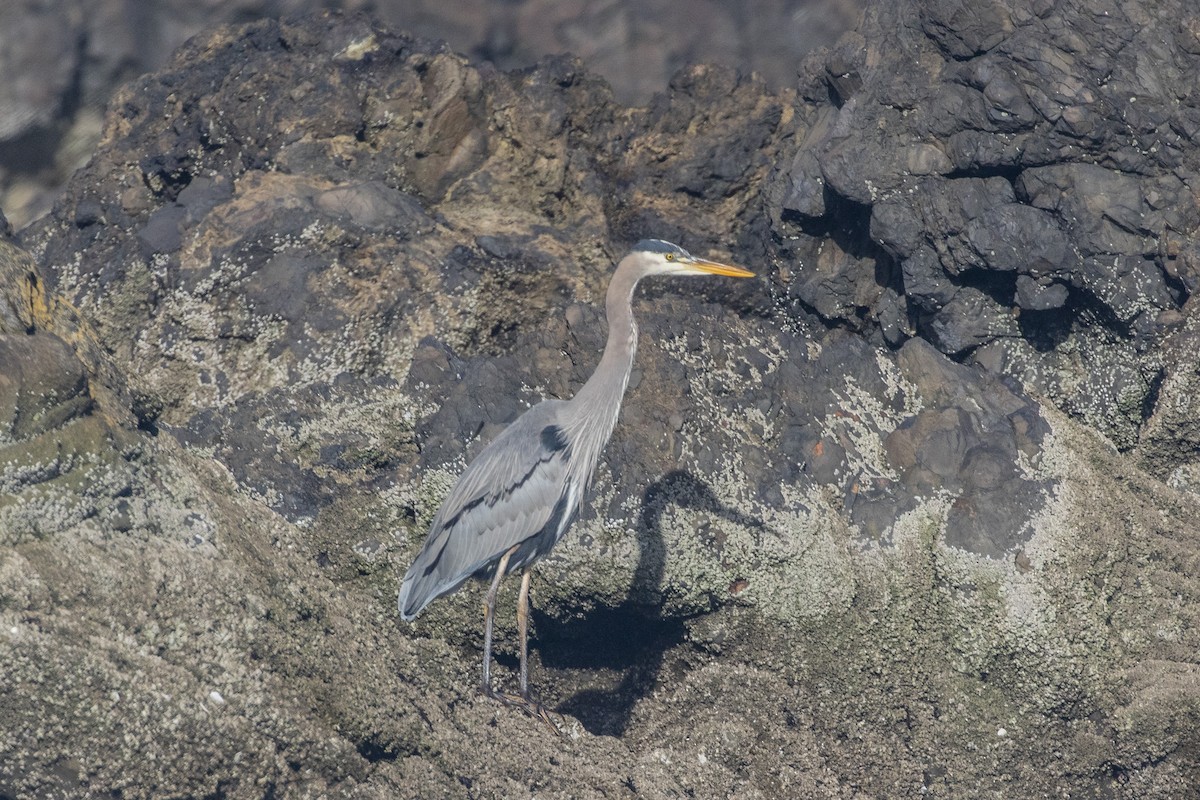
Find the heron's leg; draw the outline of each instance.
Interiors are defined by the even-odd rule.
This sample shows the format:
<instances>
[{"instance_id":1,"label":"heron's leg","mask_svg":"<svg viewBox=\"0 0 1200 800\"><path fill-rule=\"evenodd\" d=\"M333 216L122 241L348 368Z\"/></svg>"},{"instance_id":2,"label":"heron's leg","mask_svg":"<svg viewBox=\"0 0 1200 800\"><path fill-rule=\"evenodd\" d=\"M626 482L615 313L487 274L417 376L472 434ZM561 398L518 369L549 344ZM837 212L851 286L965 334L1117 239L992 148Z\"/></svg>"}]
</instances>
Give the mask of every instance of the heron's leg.
<instances>
[{"instance_id":1,"label":"heron's leg","mask_svg":"<svg viewBox=\"0 0 1200 800\"><path fill-rule=\"evenodd\" d=\"M518 601L517 616L520 644L520 666L519 670L520 694L523 699L529 700L527 655L528 647L528 598L531 580L531 567L527 566L523 571Z\"/></svg>"},{"instance_id":2,"label":"heron's leg","mask_svg":"<svg viewBox=\"0 0 1200 800\"><path fill-rule=\"evenodd\" d=\"M485 616L484 650L483 657L483 678L480 691L488 697L493 697L491 685L490 667L495 607L500 582L505 573L510 558L518 547L514 546L502 555L497 565L495 574L485 598L484 608Z\"/></svg>"}]
</instances>

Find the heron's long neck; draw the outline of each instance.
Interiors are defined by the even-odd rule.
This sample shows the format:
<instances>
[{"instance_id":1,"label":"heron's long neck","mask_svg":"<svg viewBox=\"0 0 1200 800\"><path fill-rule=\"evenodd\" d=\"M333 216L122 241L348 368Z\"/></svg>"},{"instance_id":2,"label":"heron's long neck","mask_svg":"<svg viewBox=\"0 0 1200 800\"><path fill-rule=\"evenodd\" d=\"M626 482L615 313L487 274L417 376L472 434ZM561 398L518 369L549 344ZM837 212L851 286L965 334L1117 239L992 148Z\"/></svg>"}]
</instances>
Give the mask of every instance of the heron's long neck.
<instances>
[{"instance_id":1,"label":"heron's long neck","mask_svg":"<svg viewBox=\"0 0 1200 800\"><path fill-rule=\"evenodd\" d=\"M608 329L607 343L599 364L591 377L572 399L577 422L574 441L586 449L587 460L593 463L606 443L616 423L621 403L631 372L637 344L637 330L632 313L632 298L639 276L619 267L613 276L607 293L606 306Z\"/></svg>"}]
</instances>

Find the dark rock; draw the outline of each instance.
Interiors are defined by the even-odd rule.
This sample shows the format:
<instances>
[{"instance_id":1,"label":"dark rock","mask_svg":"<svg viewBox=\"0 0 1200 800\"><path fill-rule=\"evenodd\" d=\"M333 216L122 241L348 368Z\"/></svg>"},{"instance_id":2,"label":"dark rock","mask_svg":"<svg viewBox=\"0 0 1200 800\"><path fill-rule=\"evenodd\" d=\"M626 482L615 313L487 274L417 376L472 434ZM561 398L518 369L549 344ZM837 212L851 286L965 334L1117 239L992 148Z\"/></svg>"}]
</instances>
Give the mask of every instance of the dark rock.
<instances>
[{"instance_id":1,"label":"dark rock","mask_svg":"<svg viewBox=\"0 0 1200 800\"><path fill-rule=\"evenodd\" d=\"M890 461L900 473L900 481L914 493L950 492L955 498L946 522L946 542L952 546L996 558L1024 543L1033 532L1028 521L1053 494L1052 483L1027 478L1019 467L1019 460L1037 449L1048 429L1032 402L1010 391L995 380L953 364L919 340L911 340L900 350L898 362L904 376L918 387L927 404L920 413L903 421L885 440ZM983 401L972 408L963 404L964 391Z\"/></svg>"},{"instance_id":2,"label":"dark rock","mask_svg":"<svg viewBox=\"0 0 1200 800\"><path fill-rule=\"evenodd\" d=\"M82 366L71 349L57 337L50 335L0 335L0 388L0 441L9 442L28 440L44 432L58 428L91 411L92 401L87 392L87 379Z\"/></svg>"},{"instance_id":3,"label":"dark rock","mask_svg":"<svg viewBox=\"0 0 1200 800\"><path fill-rule=\"evenodd\" d=\"M1200 397L1195 357L1200 346L1195 315L1190 315L1184 327L1169 334L1166 366L1153 387L1156 395L1152 413L1142 433L1135 452L1144 468L1172 485L1195 492L1200 486L1200 475L1196 455L1200 450L1200 417L1196 413Z\"/></svg>"},{"instance_id":4,"label":"dark rock","mask_svg":"<svg viewBox=\"0 0 1200 800\"><path fill-rule=\"evenodd\" d=\"M824 63L828 83L832 91L835 104L839 107L843 105L861 88L863 81L862 72L866 65L867 56L866 43L863 37L854 32L848 32L840 38Z\"/></svg>"},{"instance_id":5,"label":"dark rock","mask_svg":"<svg viewBox=\"0 0 1200 800\"><path fill-rule=\"evenodd\" d=\"M1089 257L1082 261L1075 276L1077 284L1088 290L1119 322L1127 324L1146 311L1153 314L1176 306L1175 298L1169 290L1162 272L1156 263L1141 256L1106 255Z\"/></svg>"},{"instance_id":6,"label":"dark rock","mask_svg":"<svg viewBox=\"0 0 1200 800\"><path fill-rule=\"evenodd\" d=\"M1162 214L1153 212L1144 201L1143 181L1136 176L1090 164L1070 164L1024 170L1017 184L1018 192L1034 207L1053 211L1062 221L1083 255L1110 254L1133 255L1151 251L1150 236L1169 222ZM1170 212L1171 220L1185 230L1196 226L1195 203L1191 202Z\"/></svg>"},{"instance_id":7,"label":"dark rock","mask_svg":"<svg viewBox=\"0 0 1200 800\"><path fill-rule=\"evenodd\" d=\"M161 209L151 216L138 234L145 256L149 258L158 253L170 253L176 251L181 243L181 224L187 213L184 207L177 205L170 205ZM90 213L93 206L90 203L84 215Z\"/></svg>"},{"instance_id":8,"label":"dark rock","mask_svg":"<svg viewBox=\"0 0 1200 800\"><path fill-rule=\"evenodd\" d=\"M803 275L794 288L795 295L824 317L833 320L854 316L856 309L869 308L874 304L881 290L875 280L876 268L873 260L842 251L832 245Z\"/></svg>"},{"instance_id":9,"label":"dark rock","mask_svg":"<svg viewBox=\"0 0 1200 800\"><path fill-rule=\"evenodd\" d=\"M921 246L902 261L903 288L906 296L917 306L929 312L935 312L945 306L953 300L959 288L939 265L937 255L932 247Z\"/></svg>"},{"instance_id":10,"label":"dark rock","mask_svg":"<svg viewBox=\"0 0 1200 800\"><path fill-rule=\"evenodd\" d=\"M449 40L453 48L510 69L526 67L548 54L570 51L586 57L592 69L604 75L624 101L644 103L667 86L672 74L691 63L721 63L759 72L774 86L788 85L794 78L796 61L805 51L824 45L853 24L863 4L858 0L823 0L801 4L756 1L736 10L712 3L701 7L667 2L650 7L627 0L602 8L568 9L548 0L534 0L497 6L475 1L455 5L422 1L377 3L372 9L395 28ZM329 5L315 0L289 0L285 3L243 1L233 5L210 7L169 0L150 10L124 0L89 0L85 9L67 0L6 6L0 29L7 45L2 56L5 74L23 76L0 91L0 106L9 110L0 128L0 204L14 211L20 227L48 211L57 190L88 157L101 135L100 116L119 84L164 66L175 49L206 26L322 10ZM298 150L318 159L321 155L300 139L286 158L294 163ZM211 121L202 121L199 131L212 136Z\"/></svg>"},{"instance_id":11,"label":"dark rock","mask_svg":"<svg viewBox=\"0 0 1200 800\"><path fill-rule=\"evenodd\" d=\"M1196 282L1184 264L1200 229L1192 177L1199 167L1180 133L1196 126L1193 92L1178 89L1200 73L1200 62L1172 21L1178 4L1155 5L1152 24L1123 12L1098 16L1069 4L1047 11L990 4L965 11L954 4L918 3L871 10L848 52L864 49L876 59L832 124L819 125L820 110L808 113L813 125L769 191L782 211L772 215L774 233L793 252L809 252L806 236L828 234L844 251L869 253L856 220L844 220L835 212L848 202L864 207L870 218L869 240L898 262L899 283L891 287L911 300L912 331L959 359L1016 334L1039 342L1020 370L1034 388L1053 397L1064 378L1084 395L1105 396L1111 392L1107 371L1089 372L1081 366L1121 352L1117 361L1162 361L1162 337L1153 323L1161 313L1179 310ZM798 298L824 316L856 328L880 323L883 341L899 341L894 302L881 292L869 309L846 304L847 289L834 281L800 281ZM1147 418L1122 412L1100 427L1124 447ZM1021 317L1019 334L1011 319L1013 308L1058 314ZM1153 69L1130 55L1140 45L1153 53ZM814 174L822 178L821 204L811 203ZM846 56L828 56L831 67Z\"/></svg>"},{"instance_id":12,"label":"dark rock","mask_svg":"<svg viewBox=\"0 0 1200 800\"><path fill-rule=\"evenodd\" d=\"M826 212L824 201L824 180L820 173L819 162L811 151L799 150L787 172L787 186L779 204L782 211L803 218L820 219Z\"/></svg>"},{"instance_id":13,"label":"dark rock","mask_svg":"<svg viewBox=\"0 0 1200 800\"><path fill-rule=\"evenodd\" d=\"M1012 32L1013 26L1008 9L1000 2L986 2L968 7L952 2L929 2L921 8L921 28L950 58L965 59L985 53L998 45Z\"/></svg>"},{"instance_id":14,"label":"dark rock","mask_svg":"<svg viewBox=\"0 0 1200 800\"><path fill-rule=\"evenodd\" d=\"M971 287L963 287L955 291L952 298L927 319L926 325L929 339L942 352L951 355L960 355L999 337L1018 336L1018 327L1014 316L1007 310L998 306L989 295Z\"/></svg>"},{"instance_id":15,"label":"dark rock","mask_svg":"<svg viewBox=\"0 0 1200 800\"><path fill-rule=\"evenodd\" d=\"M1016 283L1016 293L1014 301L1020 308L1033 311L1043 311L1062 307L1066 302L1069 296L1068 286L1043 278L1034 278L1028 275L1018 275Z\"/></svg>"},{"instance_id":16,"label":"dark rock","mask_svg":"<svg viewBox=\"0 0 1200 800\"><path fill-rule=\"evenodd\" d=\"M1017 271L1034 277L1067 275L1077 260L1068 239L1049 215L1029 206L1016 203L1008 203L989 207L967 222L965 233L966 239L981 261L984 269L1003 271Z\"/></svg>"}]
</instances>

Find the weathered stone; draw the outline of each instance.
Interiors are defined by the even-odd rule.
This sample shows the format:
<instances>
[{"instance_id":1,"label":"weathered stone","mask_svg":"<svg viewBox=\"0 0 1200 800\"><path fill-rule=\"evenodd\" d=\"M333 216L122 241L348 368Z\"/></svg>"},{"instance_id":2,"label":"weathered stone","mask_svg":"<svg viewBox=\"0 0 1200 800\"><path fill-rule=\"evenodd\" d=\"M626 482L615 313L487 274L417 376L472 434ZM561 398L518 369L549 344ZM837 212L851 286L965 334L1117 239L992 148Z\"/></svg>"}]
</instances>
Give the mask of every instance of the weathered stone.
<instances>
[{"instance_id":1,"label":"weathered stone","mask_svg":"<svg viewBox=\"0 0 1200 800\"><path fill-rule=\"evenodd\" d=\"M1121 48L1089 55L1098 41L1152 45L1156 14L1134 32L1068 5L966 12L903 3L874 9L861 30L864 58L813 59L821 81L852 67L840 110L826 94L821 108L722 69L690 68L647 110L625 110L578 62L559 58L508 76L358 18L334 16L217 30L194 40L168 69L142 79L113 106L108 137L51 218L27 233L38 260L0 242L0 323L28 388L11 393L12 419L33 421L0 457L0 661L0 794L16 796L614 796L1092 795L1182 797L1197 780L1197 608L1195 500L1186 401L1194 368L1185 278L1193 233L1161 165L1186 162L1120 145L1116 105L1087 99L1104 88L1071 75L1116 58L1114 82L1187 86L1130 72ZM642 333L636 374L580 521L535 574L532 681L572 734L568 739L475 695L480 624L475 586L436 602L414 626L396 619L396 583L464 462L532 401L574 393L594 368L605 339L601 299L613 259L647 234L753 267L760 281L650 280L634 301ZM1138 196L1174 238L1138 229L1152 246L1110 271L1076 237L1112 224L1100 214L1077 226L1022 194L1018 172L1076 163L1062 153L1084 146L1139 165ZM933 133L968 124L995 138L1025 136L1010 170L943 174ZM784 197L814 166L831 175L819 205L784 209ZM1017 312L1025 278L1071 289L1059 307ZM508 585L498 623L499 681L510 688L514 626ZM1183 101L1133 115L1140 132L1188 122ZM1091 140L1030 117L1067 102L1091 106L1062 124L1092 130ZM1168 76L1185 56L1155 44ZM1060 83L1035 81L1038 55ZM1012 34L994 42L984 25L1000 21ZM1073 13L1081 33L1048 30ZM927 112L959 107L968 120Z\"/></svg>"},{"instance_id":2,"label":"weathered stone","mask_svg":"<svg viewBox=\"0 0 1200 800\"><path fill-rule=\"evenodd\" d=\"M1187 46L1191 34L1177 34L1175 3L1152 3L1153 11L1116 10L1102 15L1070 4L1050 10L992 5L965 12L955 4L913 3L871 9L854 39L870 55L851 101L840 104L836 124L810 130L784 170L773 179L798 187L814 173L823 177L822 203L772 217L774 231L792 253L824 252L804 237L828 233L844 251L870 254L876 244L898 263L901 281L888 287L915 300L911 331L962 357L1015 332L1004 320L1013 307L1057 313L1022 318L1021 334L1040 343L1028 356L1041 364L1020 370L1035 389L1051 396L1062 379L1097 397L1109 393L1107 372L1089 373L1082 366L1121 350L1118 361L1161 360L1162 336L1154 321L1161 313L1179 311L1196 282L1189 266L1200 222L1192 181L1200 166L1181 132L1195 129L1198 112L1191 87L1200 72L1200 60ZM798 297L821 314L854 326L895 317L883 309L848 308L840 284L807 282ZM1145 394L1141 419L1115 413L1106 433L1126 446L1153 398ZM977 290L965 308L942 312L961 289ZM944 153L950 165L932 165L904 154ZM862 213L870 215L870 241L862 239ZM893 36L915 25L924 37ZM897 326L890 323L883 340L894 341ZM847 202L859 210L857 215L843 214ZM772 196L787 196L787 190L771 186ZM808 69L825 66L814 57Z\"/></svg>"},{"instance_id":3,"label":"weathered stone","mask_svg":"<svg viewBox=\"0 0 1200 800\"><path fill-rule=\"evenodd\" d=\"M58 338L50 335L20 335L0 334L0 443L19 442L60 426L88 412L92 401L87 392L87 380L82 366L72 350Z\"/></svg>"},{"instance_id":4,"label":"weathered stone","mask_svg":"<svg viewBox=\"0 0 1200 800\"><path fill-rule=\"evenodd\" d=\"M1022 309L1034 311L1043 311L1062 307L1066 303L1069 296L1069 290L1066 285L1044 278L1035 278L1028 275L1018 275L1016 282L1016 293L1014 297L1014 303Z\"/></svg>"}]
</instances>

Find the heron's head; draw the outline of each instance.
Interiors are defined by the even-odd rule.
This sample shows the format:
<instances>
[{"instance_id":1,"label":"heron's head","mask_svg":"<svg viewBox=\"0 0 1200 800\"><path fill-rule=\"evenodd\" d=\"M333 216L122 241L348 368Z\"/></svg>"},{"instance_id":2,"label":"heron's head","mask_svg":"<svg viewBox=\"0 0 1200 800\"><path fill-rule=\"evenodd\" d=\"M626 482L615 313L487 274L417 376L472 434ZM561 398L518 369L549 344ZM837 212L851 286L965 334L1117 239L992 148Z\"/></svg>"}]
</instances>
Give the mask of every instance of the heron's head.
<instances>
[{"instance_id":1,"label":"heron's head","mask_svg":"<svg viewBox=\"0 0 1200 800\"><path fill-rule=\"evenodd\" d=\"M636 262L640 276L653 275L706 275L713 274L734 277L753 277L754 273L740 267L726 264L694 256L676 244L656 239L645 239L636 244L626 258Z\"/></svg>"}]
</instances>

